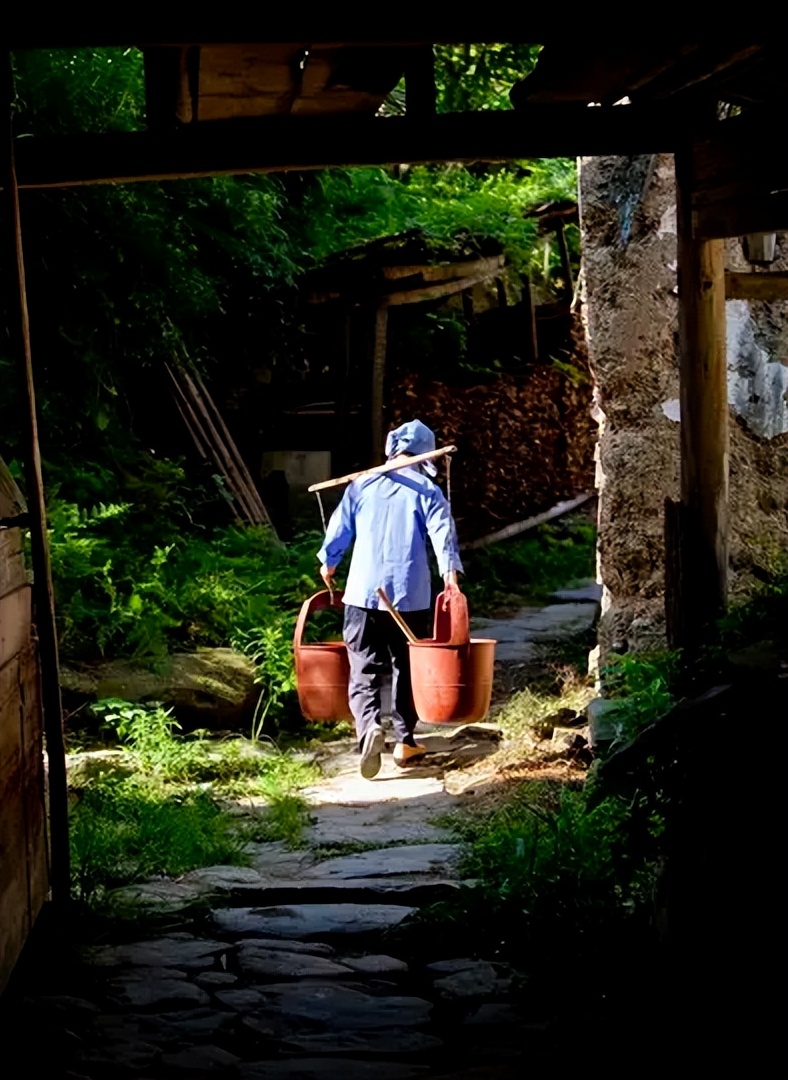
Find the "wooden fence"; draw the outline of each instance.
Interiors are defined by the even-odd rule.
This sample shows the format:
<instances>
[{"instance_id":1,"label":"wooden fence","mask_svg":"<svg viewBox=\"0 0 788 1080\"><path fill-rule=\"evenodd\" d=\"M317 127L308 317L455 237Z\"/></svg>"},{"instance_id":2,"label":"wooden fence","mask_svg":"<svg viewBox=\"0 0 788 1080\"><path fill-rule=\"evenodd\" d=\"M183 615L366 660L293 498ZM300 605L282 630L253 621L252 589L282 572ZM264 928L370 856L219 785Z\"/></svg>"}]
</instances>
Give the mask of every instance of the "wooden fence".
<instances>
[{"instance_id":1,"label":"wooden fence","mask_svg":"<svg viewBox=\"0 0 788 1080\"><path fill-rule=\"evenodd\" d=\"M20 530L16 528L0 529L0 993L5 986L49 890L46 790L43 750L42 716L38 654L31 621L31 588L27 581Z\"/></svg>"}]
</instances>

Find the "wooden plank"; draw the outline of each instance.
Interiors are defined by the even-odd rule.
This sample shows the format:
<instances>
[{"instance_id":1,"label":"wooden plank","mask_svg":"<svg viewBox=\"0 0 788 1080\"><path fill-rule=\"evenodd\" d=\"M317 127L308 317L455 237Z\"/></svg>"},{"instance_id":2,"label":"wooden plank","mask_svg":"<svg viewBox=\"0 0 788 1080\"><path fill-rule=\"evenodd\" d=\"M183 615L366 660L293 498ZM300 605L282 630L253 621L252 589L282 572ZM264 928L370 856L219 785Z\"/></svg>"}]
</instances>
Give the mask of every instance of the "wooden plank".
<instances>
[{"instance_id":1,"label":"wooden plank","mask_svg":"<svg viewBox=\"0 0 788 1080\"><path fill-rule=\"evenodd\" d=\"M0 991L5 986L30 930L29 892L28 887L22 782L22 751L20 741L19 661L15 658L0 670L0 788L3 794L0 804Z\"/></svg>"},{"instance_id":2,"label":"wooden plank","mask_svg":"<svg viewBox=\"0 0 788 1080\"><path fill-rule=\"evenodd\" d=\"M15 148L20 188L42 188L98 183L154 180L360 165L403 163L501 161L524 158L672 152L692 131L692 118L674 109L632 106L587 109L571 105L535 105L516 111L437 115L414 120L406 117L306 116L277 117L190 125L173 132L125 132L24 137Z\"/></svg>"},{"instance_id":3,"label":"wooden plank","mask_svg":"<svg viewBox=\"0 0 788 1080\"><path fill-rule=\"evenodd\" d=\"M681 593L677 602L669 601L680 616L675 643L695 649L708 637L714 620L724 611L727 597L728 552L728 412L726 377L724 241L699 239L692 235L691 196L694 187L693 156L688 149L676 155L676 176L678 223L679 347L681 423L681 574L668 576L679 582Z\"/></svg>"},{"instance_id":4,"label":"wooden plank","mask_svg":"<svg viewBox=\"0 0 788 1080\"><path fill-rule=\"evenodd\" d=\"M435 265L421 264L383 266L382 273L385 280L396 280L404 278L419 279L423 282L437 282L456 279L482 272L488 272L492 275L503 268L505 261L505 255L495 256Z\"/></svg>"},{"instance_id":5,"label":"wooden plank","mask_svg":"<svg viewBox=\"0 0 788 1080\"><path fill-rule=\"evenodd\" d=\"M460 293L490 279L499 271L495 269L483 269L476 273L457 279L410 290L404 290L382 295L379 300L381 304L388 307L431 301Z\"/></svg>"},{"instance_id":6,"label":"wooden plank","mask_svg":"<svg viewBox=\"0 0 788 1080\"><path fill-rule=\"evenodd\" d=\"M22 543L22 535L19 529L0 530L0 597L12 592L28 582Z\"/></svg>"},{"instance_id":7,"label":"wooden plank","mask_svg":"<svg viewBox=\"0 0 788 1080\"><path fill-rule=\"evenodd\" d=\"M31 634L31 587L26 584L0 598L0 668L27 647Z\"/></svg>"},{"instance_id":8,"label":"wooden plank","mask_svg":"<svg viewBox=\"0 0 788 1080\"><path fill-rule=\"evenodd\" d=\"M760 300L765 301L783 300L788 299L788 272L782 271L767 271L760 273L736 271L725 271L725 293L726 299Z\"/></svg>"},{"instance_id":9,"label":"wooden plank","mask_svg":"<svg viewBox=\"0 0 788 1080\"><path fill-rule=\"evenodd\" d=\"M46 802L46 783L43 752L43 731L38 658L33 645L20 657L19 672L19 686L22 710L21 719L21 737L23 780L23 812L25 821L29 917L32 926L48 895L50 878Z\"/></svg>"}]
</instances>

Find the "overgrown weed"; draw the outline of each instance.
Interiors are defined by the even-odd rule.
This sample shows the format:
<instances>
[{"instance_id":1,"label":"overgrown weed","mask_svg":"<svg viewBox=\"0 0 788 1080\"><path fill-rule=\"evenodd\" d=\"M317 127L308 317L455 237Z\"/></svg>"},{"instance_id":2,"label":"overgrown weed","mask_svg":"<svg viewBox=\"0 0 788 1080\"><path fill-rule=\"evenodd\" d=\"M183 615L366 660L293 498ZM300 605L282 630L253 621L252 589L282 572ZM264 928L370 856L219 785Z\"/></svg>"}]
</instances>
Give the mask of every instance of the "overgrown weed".
<instances>
[{"instance_id":1,"label":"overgrown weed","mask_svg":"<svg viewBox=\"0 0 788 1080\"><path fill-rule=\"evenodd\" d=\"M319 777L318 767L294 752L284 751L268 740L255 742L240 738L212 738L202 731L181 737L169 710L156 705L146 706L108 698L92 707L107 731L115 731L137 768L133 775L120 771L88 780L72 797L71 844L77 894L87 904L102 904L118 886L135 883L156 874L174 876L195 868L218 863L247 864L249 841L282 840L297 847L308 819L308 807L297 791ZM237 802L252 797L266 801L247 813L238 813Z\"/></svg>"},{"instance_id":2,"label":"overgrown weed","mask_svg":"<svg viewBox=\"0 0 788 1080\"><path fill-rule=\"evenodd\" d=\"M596 531L594 523L585 514L577 513L559 521L544 524L525 537L503 541L483 548L472 550L463 556L466 573L462 581L473 614L479 616L494 614L497 609L515 604L541 603L556 589L594 576Z\"/></svg>"}]
</instances>

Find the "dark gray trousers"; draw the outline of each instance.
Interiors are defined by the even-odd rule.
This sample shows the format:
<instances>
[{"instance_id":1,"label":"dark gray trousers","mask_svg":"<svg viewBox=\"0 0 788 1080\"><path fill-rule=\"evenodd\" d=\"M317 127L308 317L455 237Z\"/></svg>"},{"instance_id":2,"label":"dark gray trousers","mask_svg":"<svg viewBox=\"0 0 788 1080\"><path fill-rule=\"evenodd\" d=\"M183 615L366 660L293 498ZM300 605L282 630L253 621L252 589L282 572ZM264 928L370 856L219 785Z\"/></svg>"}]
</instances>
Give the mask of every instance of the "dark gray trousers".
<instances>
[{"instance_id":1,"label":"dark gray trousers","mask_svg":"<svg viewBox=\"0 0 788 1080\"><path fill-rule=\"evenodd\" d=\"M359 747L370 728L381 723L381 691L387 676L391 676L392 719L397 742L414 745L413 733L418 719L412 699L408 642L390 614L386 610L368 609L345 605L343 637L346 644L350 664L349 703L354 719ZM431 632L431 611L400 612L417 637L428 637Z\"/></svg>"}]
</instances>

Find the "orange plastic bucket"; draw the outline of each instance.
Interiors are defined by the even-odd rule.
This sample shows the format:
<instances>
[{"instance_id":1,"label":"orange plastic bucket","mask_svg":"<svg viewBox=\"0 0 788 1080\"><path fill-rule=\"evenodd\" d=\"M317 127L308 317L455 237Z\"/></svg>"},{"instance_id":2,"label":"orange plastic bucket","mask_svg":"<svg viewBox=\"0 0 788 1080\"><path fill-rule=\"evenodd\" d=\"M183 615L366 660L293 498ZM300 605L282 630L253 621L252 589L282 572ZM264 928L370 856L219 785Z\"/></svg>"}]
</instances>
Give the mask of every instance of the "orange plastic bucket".
<instances>
[{"instance_id":1,"label":"orange plastic bucket","mask_svg":"<svg viewBox=\"0 0 788 1080\"><path fill-rule=\"evenodd\" d=\"M314 612L342 604L342 592L336 591L332 594L326 590L313 595L302 605L296 625L293 642L297 692L301 711L305 719L312 721L336 721L353 719L348 702L349 663L344 642L324 642L305 645L303 638L307 620Z\"/></svg>"},{"instance_id":2,"label":"orange plastic bucket","mask_svg":"<svg viewBox=\"0 0 788 1080\"><path fill-rule=\"evenodd\" d=\"M433 639L409 644L412 690L415 708L420 720L426 723L471 723L480 721L487 715L491 699L496 641L492 639L474 639L470 637L467 599L461 594L455 594L453 599L441 593L436 602Z\"/></svg>"},{"instance_id":3,"label":"orange plastic bucket","mask_svg":"<svg viewBox=\"0 0 788 1080\"><path fill-rule=\"evenodd\" d=\"M420 719L426 723L440 724L449 723L454 724L480 722L487 714L491 700L496 640L490 639L471 639L468 644L459 646L437 643L427 640L409 644L412 690L415 709Z\"/></svg>"}]
</instances>

